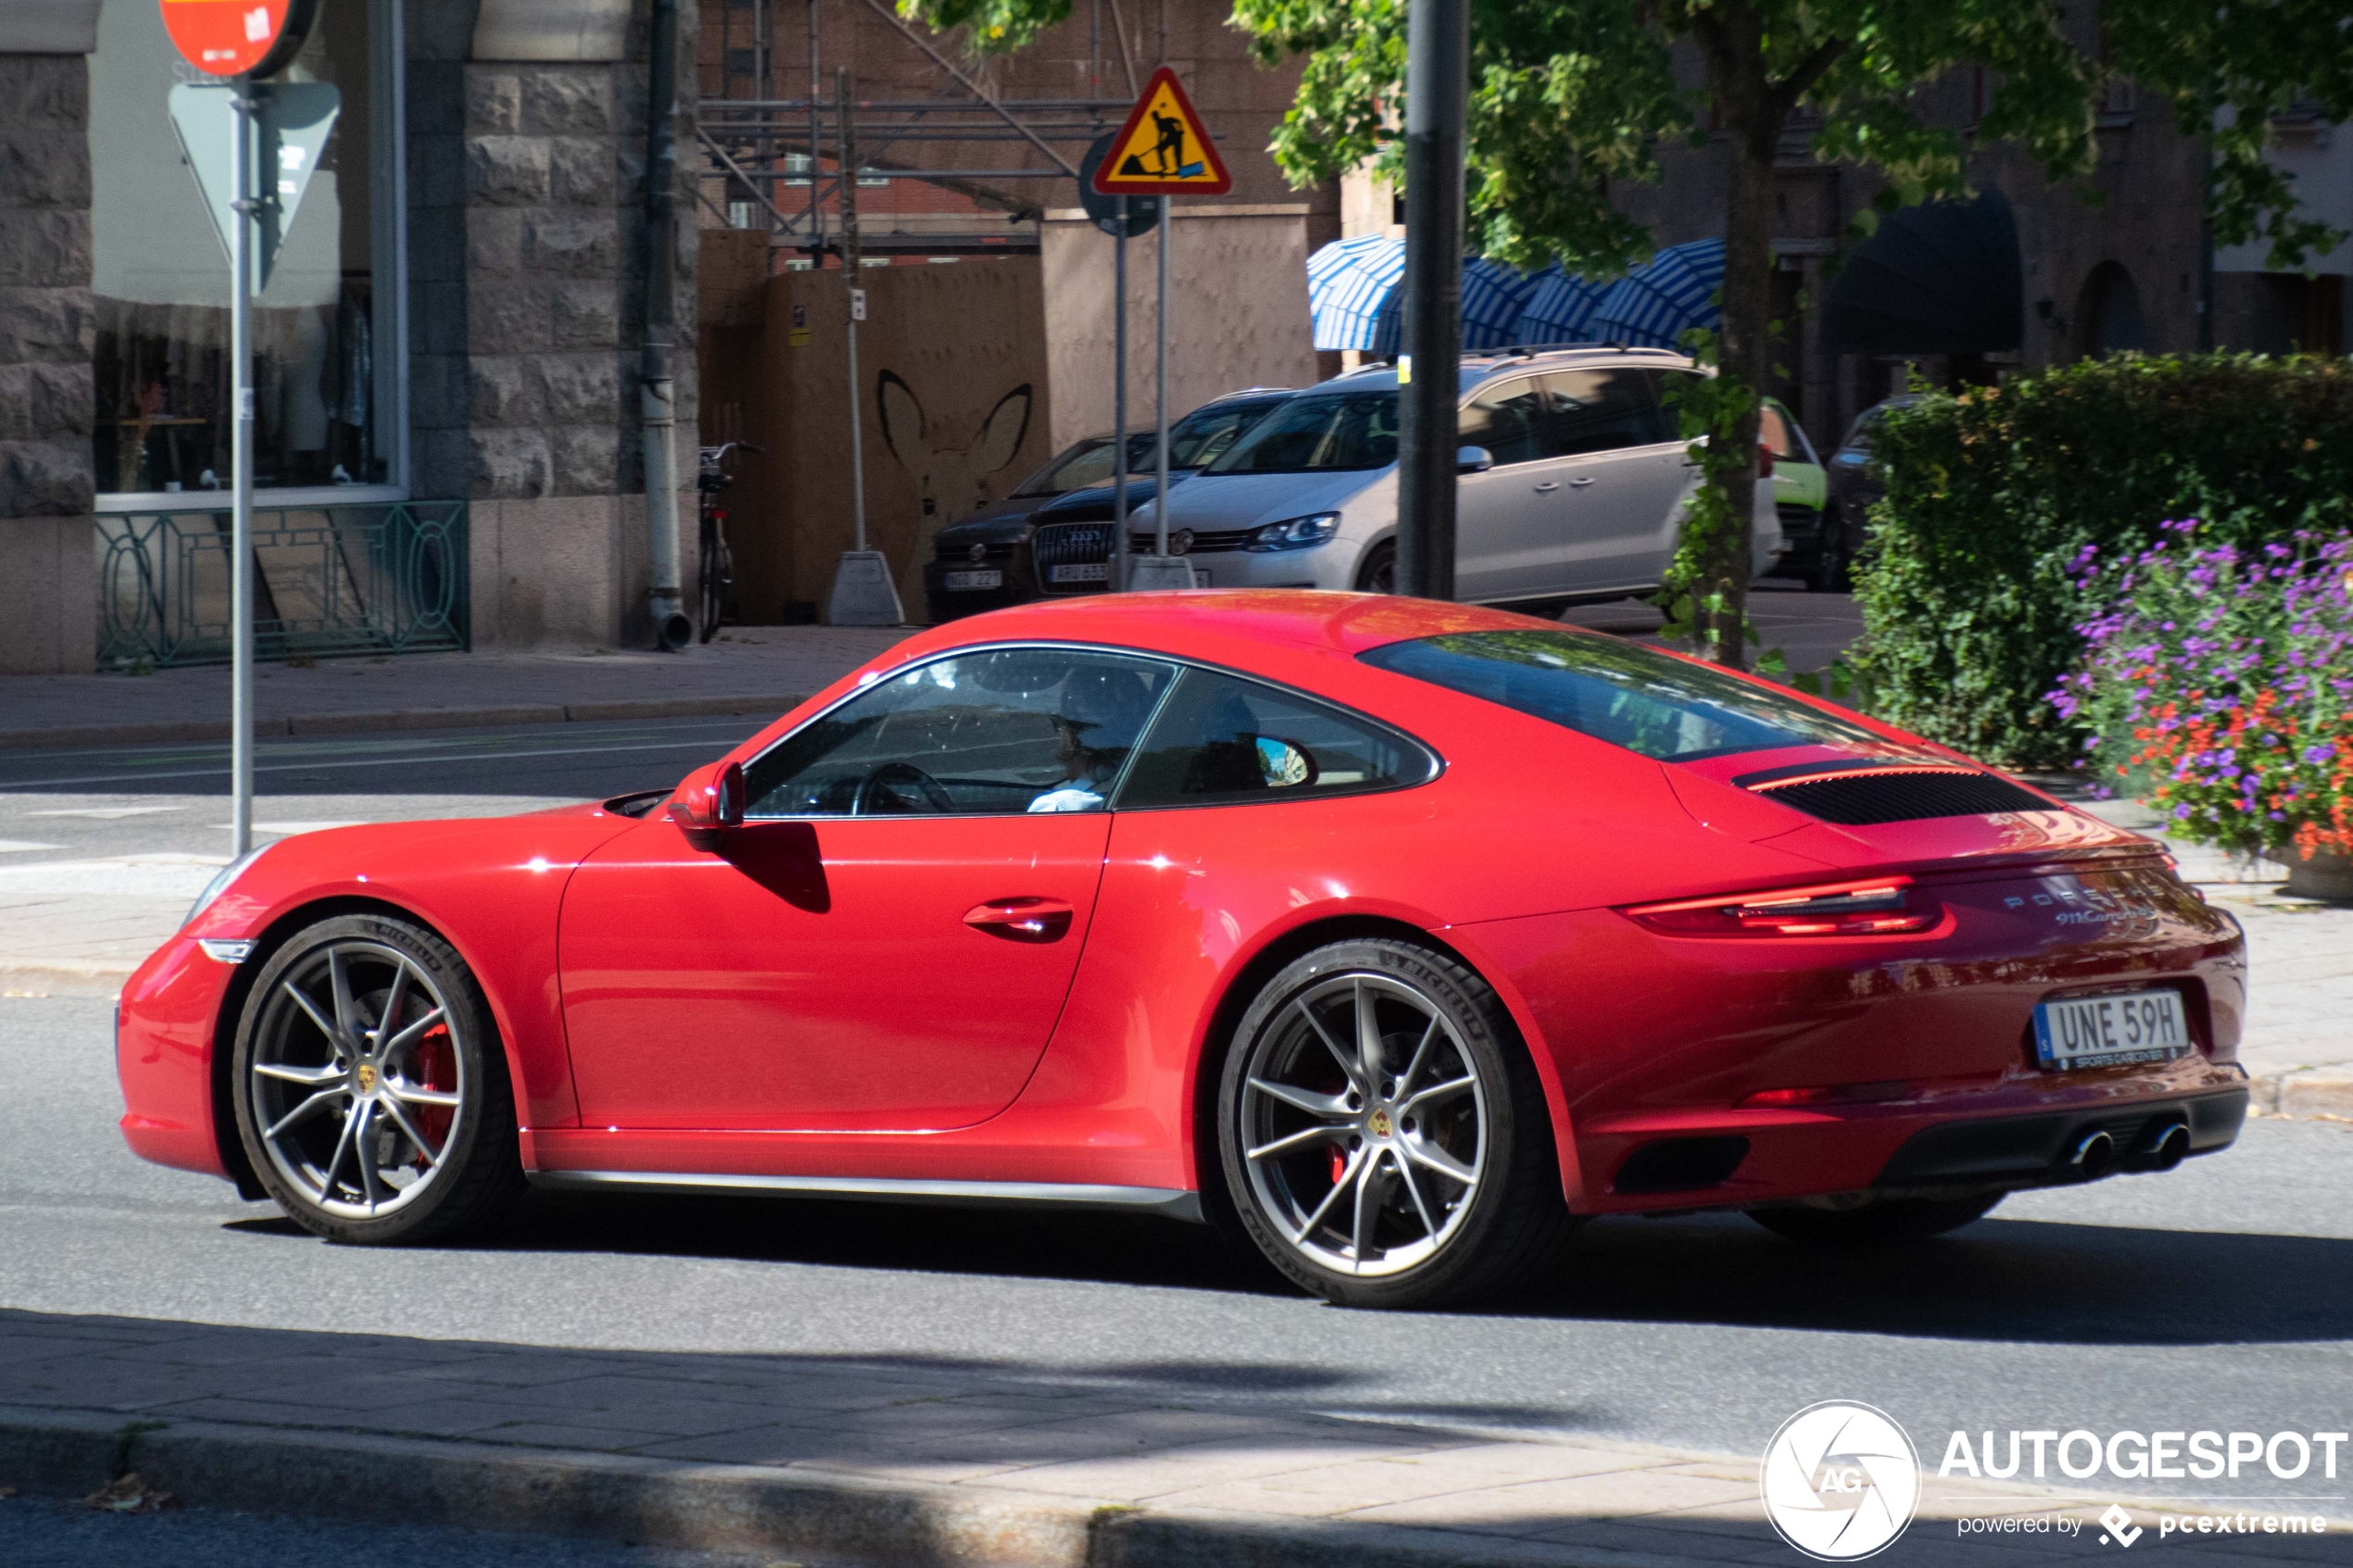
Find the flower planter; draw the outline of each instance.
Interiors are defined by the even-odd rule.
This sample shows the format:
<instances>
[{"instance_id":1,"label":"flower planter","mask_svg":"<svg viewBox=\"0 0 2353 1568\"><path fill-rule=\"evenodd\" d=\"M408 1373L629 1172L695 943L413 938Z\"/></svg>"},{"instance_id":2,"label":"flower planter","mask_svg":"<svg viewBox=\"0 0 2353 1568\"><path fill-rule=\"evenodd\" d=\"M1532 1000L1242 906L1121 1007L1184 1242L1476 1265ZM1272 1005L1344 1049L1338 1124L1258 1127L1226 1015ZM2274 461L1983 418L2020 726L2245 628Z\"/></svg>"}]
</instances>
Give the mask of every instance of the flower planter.
<instances>
[{"instance_id":1,"label":"flower planter","mask_svg":"<svg viewBox=\"0 0 2353 1568\"><path fill-rule=\"evenodd\" d=\"M2353 905L2353 858L2343 851L2319 850L2308 860L2292 849L2284 852L2290 872L2284 890L2289 896Z\"/></svg>"}]
</instances>

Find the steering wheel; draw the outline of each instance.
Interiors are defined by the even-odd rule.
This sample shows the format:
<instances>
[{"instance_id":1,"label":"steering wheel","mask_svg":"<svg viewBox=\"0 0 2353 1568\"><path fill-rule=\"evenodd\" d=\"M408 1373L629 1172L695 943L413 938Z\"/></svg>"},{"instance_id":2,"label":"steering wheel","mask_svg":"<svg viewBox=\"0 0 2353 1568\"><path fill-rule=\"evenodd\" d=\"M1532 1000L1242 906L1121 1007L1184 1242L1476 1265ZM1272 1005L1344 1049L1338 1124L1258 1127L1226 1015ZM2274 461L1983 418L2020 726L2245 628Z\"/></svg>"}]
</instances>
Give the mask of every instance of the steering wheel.
<instances>
[{"instance_id":1,"label":"steering wheel","mask_svg":"<svg viewBox=\"0 0 2353 1568\"><path fill-rule=\"evenodd\" d=\"M927 772L911 763L897 760L876 768L861 782L853 804L853 815L910 814L915 809L910 796L898 786L910 786L923 797L924 809L936 813L953 813L956 806L942 785Z\"/></svg>"}]
</instances>

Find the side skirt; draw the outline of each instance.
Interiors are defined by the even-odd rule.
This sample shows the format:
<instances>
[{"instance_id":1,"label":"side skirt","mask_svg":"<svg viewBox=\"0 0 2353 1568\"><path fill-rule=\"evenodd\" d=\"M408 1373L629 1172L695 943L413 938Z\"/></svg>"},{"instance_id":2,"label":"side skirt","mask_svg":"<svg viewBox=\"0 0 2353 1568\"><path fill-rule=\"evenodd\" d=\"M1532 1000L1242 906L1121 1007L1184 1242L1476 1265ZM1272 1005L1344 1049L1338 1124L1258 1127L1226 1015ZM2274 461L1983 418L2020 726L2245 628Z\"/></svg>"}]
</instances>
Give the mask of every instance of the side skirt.
<instances>
[{"instance_id":1,"label":"side skirt","mask_svg":"<svg viewBox=\"0 0 2353 1568\"><path fill-rule=\"evenodd\" d=\"M1190 1190L1079 1184L918 1180L846 1177L584 1171L543 1171L529 1173L530 1184L544 1190L683 1192L1016 1208L1038 1206L1068 1209L1148 1212L1196 1223L1204 1222L1199 1194Z\"/></svg>"}]
</instances>

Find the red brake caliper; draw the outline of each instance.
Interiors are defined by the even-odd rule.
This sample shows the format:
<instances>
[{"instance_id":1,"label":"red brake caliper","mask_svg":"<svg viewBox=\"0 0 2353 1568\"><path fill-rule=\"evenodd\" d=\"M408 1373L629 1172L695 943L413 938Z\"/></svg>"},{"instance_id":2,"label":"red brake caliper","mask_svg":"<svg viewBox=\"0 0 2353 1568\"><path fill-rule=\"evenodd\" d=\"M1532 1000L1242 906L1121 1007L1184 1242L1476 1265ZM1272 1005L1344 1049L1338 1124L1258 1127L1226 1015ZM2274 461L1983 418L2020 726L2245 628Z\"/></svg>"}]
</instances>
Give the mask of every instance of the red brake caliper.
<instances>
[{"instance_id":1,"label":"red brake caliper","mask_svg":"<svg viewBox=\"0 0 2353 1568\"><path fill-rule=\"evenodd\" d=\"M449 1034L446 1024L436 1024L421 1037L415 1052L419 1078L424 1087L449 1093L456 1088L453 1057ZM445 1141L455 1112L450 1107L423 1106L413 1108L420 1130L439 1148ZM422 1171L426 1161L420 1152L417 1162Z\"/></svg>"}]
</instances>

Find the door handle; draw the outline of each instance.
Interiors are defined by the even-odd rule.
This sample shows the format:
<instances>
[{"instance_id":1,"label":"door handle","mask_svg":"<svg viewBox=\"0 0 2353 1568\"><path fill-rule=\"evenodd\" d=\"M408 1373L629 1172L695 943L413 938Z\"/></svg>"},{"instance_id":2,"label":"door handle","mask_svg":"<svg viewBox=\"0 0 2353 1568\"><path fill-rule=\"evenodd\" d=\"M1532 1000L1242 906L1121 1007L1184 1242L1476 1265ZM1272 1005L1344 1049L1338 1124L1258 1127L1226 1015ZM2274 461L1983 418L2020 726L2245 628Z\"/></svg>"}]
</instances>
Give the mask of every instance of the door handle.
<instances>
[{"instance_id":1,"label":"door handle","mask_svg":"<svg viewBox=\"0 0 2353 1568\"><path fill-rule=\"evenodd\" d=\"M1548 481L1543 483L1536 484L1533 488L1535 494L1550 494L1560 488L1559 481Z\"/></svg>"},{"instance_id":2,"label":"door handle","mask_svg":"<svg viewBox=\"0 0 2353 1568\"><path fill-rule=\"evenodd\" d=\"M989 900L975 907L962 917L967 925L985 934L1008 940L1027 943L1048 943L1060 939L1069 929L1075 912L1066 902L1044 897L1021 897Z\"/></svg>"},{"instance_id":3,"label":"door handle","mask_svg":"<svg viewBox=\"0 0 2353 1568\"><path fill-rule=\"evenodd\" d=\"M1591 476L1575 476L1567 482L1573 487L1582 487L1589 486L1594 483L1594 479Z\"/></svg>"}]
</instances>

